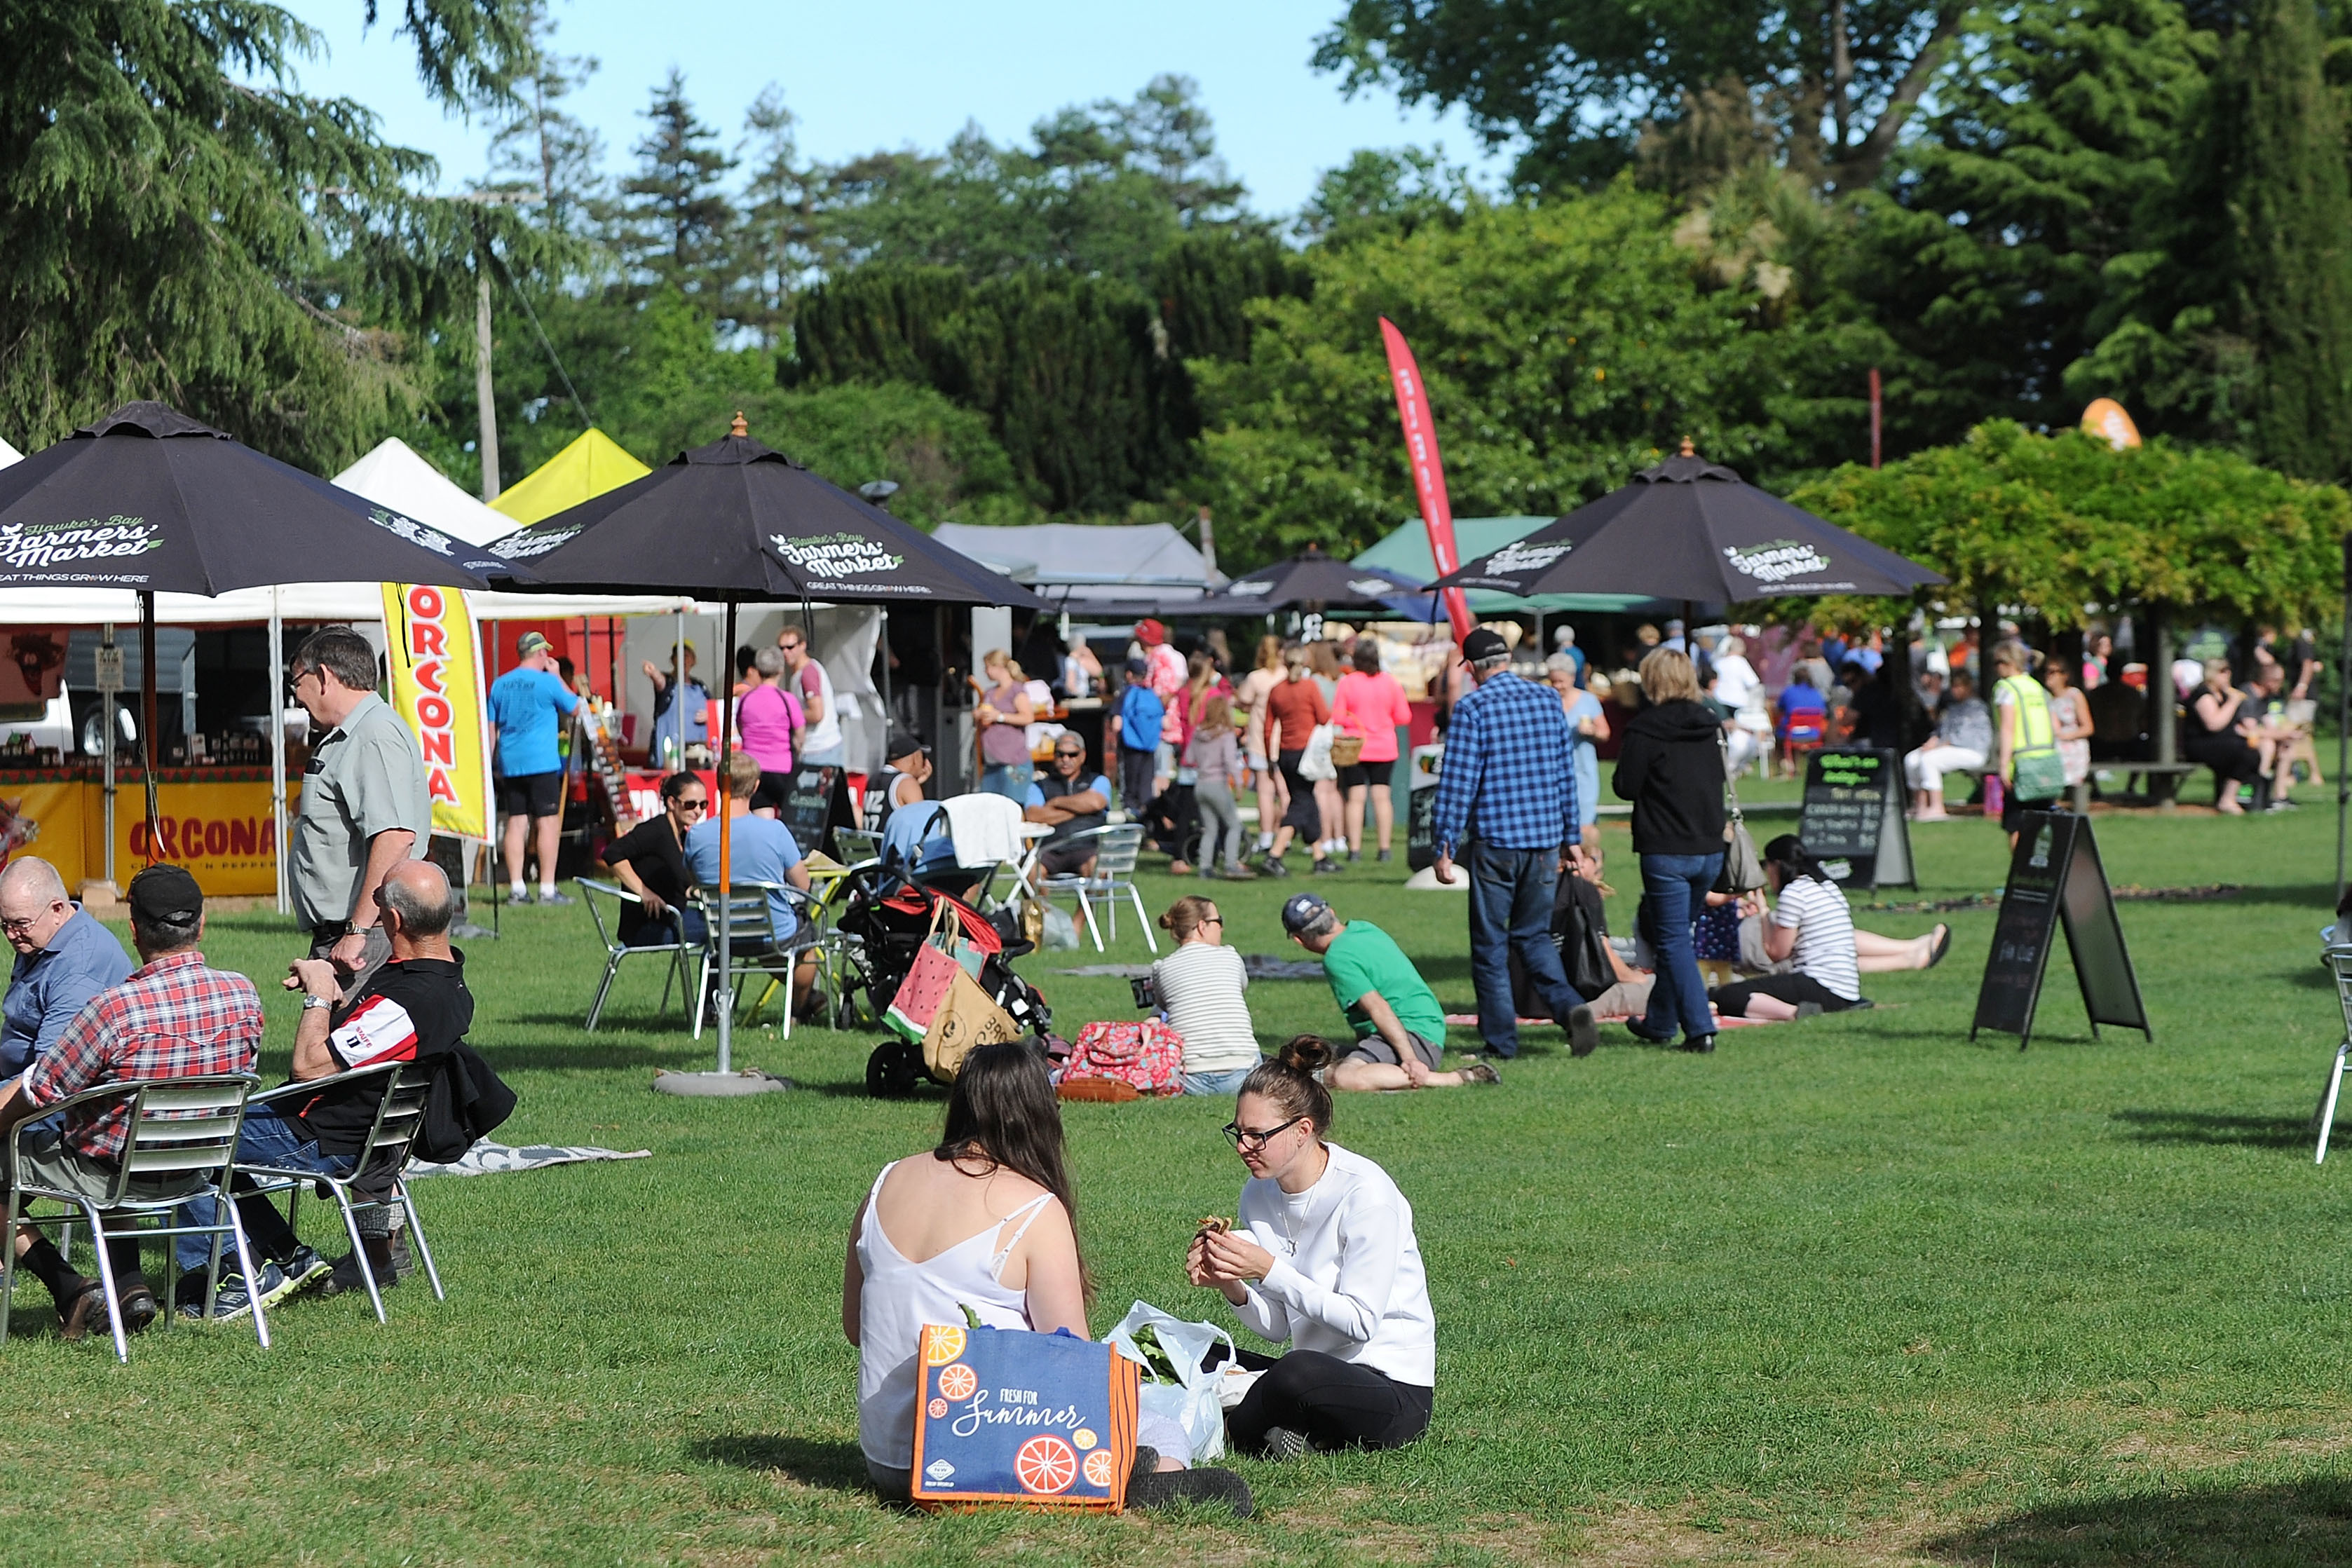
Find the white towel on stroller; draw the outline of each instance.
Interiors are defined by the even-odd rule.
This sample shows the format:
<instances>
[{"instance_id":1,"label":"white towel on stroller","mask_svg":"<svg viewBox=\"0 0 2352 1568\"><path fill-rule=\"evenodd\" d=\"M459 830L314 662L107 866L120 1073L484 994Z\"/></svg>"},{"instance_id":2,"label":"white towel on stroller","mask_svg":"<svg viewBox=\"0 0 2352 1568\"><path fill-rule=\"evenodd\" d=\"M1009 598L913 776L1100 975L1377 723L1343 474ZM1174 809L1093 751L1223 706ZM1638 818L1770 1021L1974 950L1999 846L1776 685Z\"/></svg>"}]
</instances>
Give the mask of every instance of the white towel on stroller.
<instances>
[{"instance_id":1,"label":"white towel on stroller","mask_svg":"<svg viewBox=\"0 0 2352 1568\"><path fill-rule=\"evenodd\" d=\"M971 793L950 798L943 802L958 867L969 871L1018 861L1024 852L1020 828L1024 819L1021 805L1003 796L987 793Z\"/></svg>"}]
</instances>

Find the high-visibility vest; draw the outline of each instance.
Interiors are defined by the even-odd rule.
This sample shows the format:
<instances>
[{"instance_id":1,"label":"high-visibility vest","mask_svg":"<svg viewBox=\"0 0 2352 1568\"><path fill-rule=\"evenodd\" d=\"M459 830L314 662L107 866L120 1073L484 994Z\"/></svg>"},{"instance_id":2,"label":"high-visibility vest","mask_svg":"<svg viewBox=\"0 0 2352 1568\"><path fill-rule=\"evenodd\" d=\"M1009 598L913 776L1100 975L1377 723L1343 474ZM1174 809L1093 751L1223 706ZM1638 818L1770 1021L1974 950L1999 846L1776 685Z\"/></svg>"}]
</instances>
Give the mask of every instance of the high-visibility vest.
<instances>
[{"instance_id":1,"label":"high-visibility vest","mask_svg":"<svg viewBox=\"0 0 2352 1568\"><path fill-rule=\"evenodd\" d=\"M2054 726L2045 688L2027 674L2004 677L1996 684L1996 691L2010 692L2018 716L2010 768L2005 777L2014 779L2016 753L2055 747Z\"/></svg>"}]
</instances>

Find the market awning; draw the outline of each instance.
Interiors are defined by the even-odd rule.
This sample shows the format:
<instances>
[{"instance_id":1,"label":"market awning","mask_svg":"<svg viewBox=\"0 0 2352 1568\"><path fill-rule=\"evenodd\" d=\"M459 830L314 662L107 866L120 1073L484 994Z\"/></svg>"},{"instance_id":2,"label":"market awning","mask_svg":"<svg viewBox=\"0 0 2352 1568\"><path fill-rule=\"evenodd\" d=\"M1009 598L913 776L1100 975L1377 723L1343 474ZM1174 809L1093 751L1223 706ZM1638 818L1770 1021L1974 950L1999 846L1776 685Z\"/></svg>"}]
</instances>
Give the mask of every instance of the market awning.
<instances>
[{"instance_id":1,"label":"market awning","mask_svg":"<svg viewBox=\"0 0 2352 1568\"><path fill-rule=\"evenodd\" d=\"M1524 597L1472 589L1466 592L1470 609L1476 614L1525 612L1646 613L1669 608L1665 601L1649 597L1589 593L1547 594ZM1353 559L1356 564L1388 569L1423 585L1437 576L1424 523L1416 517ZM1455 518L1457 559L1465 561L1481 559L1555 521L1549 516Z\"/></svg>"},{"instance_id":2,"label":"market awning","mask_svg":"<svg viewBox=\"0 0 2352 1568\"><path fill-rule=\"evenodd\" d=\"M591 428L535 470L506 490L490 506L520 526L530 526L645 476L652 470L599 430Z\"/></svg>"}]
</instances>

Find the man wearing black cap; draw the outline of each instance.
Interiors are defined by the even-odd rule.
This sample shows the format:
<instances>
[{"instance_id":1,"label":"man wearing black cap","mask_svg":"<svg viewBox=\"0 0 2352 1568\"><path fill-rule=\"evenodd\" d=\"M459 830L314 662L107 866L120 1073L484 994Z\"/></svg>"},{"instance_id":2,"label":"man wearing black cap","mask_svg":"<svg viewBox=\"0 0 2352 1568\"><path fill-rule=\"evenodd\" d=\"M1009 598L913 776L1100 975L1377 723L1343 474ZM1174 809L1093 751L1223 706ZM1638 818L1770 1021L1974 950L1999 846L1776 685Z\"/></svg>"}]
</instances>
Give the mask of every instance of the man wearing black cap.
<instances>
[{"instance_id":1,"label":"man wearing black cap","mask_svg":"<svg viewBox=\"0 0 2352 1568\"><path fill-rule=\"evenodd\" d=\"M865 800L866 831L883 833L892 814L898 809L924 800L924 787L932 774L929 747L909 733L893 730L887 742L886 765L880 774L867 783Z\"/></svg>"},{"instance_id":2,"label":"man wearing black cap","mask_svg":"<svg viewBox=\"0 0 2352 1568\"><path fill-rule=\"evenodd\" d=\"M198 948L205 926L202 894L193 876L180 866L156 863L137 873L126 892L134 944L142 964L127 980L92 999L67 1028L51 1050L36 1059L0 1103L0 1136L43 1114L44 1108L90 1088L128 1080L251 1072L264 1028L257 993L245 976L210 968ZM110 1195L129 1134L127 1104L71 1109L60 1124L27 1129L21 1138L25 1168L29 1181L100 1198ZM71 1271L51 1241L17 1239L18 1262L40 1277L58 1302L67 1338L80 1339L103 1315L99 1285ZM126 1238L108 1243L125 1328L135 1333L153 1321L158 1302L142 1273L137 1239ZM168 1197L194 1185L183 1177L140 1183L141 1197Z\"/></svg>"},{"instance_id":3,"label":"man wearing black cap","mask_svg":"<svg viewBox=\"0 0 2352 1568\"><path fill-rule=\"evenodd\" d=\"M1508 647L1502 636L1484 627L1470 632L1461 647L1474 689L1456 702L1450 716L1433 818L1436 881L1452 884L1457 847L1470 873L1469 929L1480 1032L1489 1053L1506 1060L1517 1054L1517 1013L1508 960L1514 954L1570 1040L1572 1054L1586 1056L1597 1046L1597 1023L1584 998L1569 983L1550 928L1563 854L1583 862L1573 768L1574 733L1556 692L1510 674Z\"/></svg>"}]
</instances>

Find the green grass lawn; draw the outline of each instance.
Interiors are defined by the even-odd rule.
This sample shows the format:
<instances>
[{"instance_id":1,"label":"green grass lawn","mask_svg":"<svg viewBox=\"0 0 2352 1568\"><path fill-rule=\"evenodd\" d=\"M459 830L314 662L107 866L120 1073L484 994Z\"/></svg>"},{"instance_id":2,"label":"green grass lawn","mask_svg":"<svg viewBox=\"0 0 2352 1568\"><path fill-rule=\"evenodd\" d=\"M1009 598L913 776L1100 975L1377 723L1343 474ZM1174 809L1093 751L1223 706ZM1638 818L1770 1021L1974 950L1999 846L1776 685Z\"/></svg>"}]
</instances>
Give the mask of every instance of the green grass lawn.
<instances>
[{"instance_id":1,"label":"green grass lawn","mask_svg":"<svg viewBox=\"0 0 2352 1568\"><path fill-rule=\"evenodd\" d=\"M12 1564L138 1563L2308 1563L2352 1561L2346 1333L2352 1261L2336 1247L2352 1155L2315 1169L2305 1127L2340 1020L2314 958L2333 870L2333 817L2315 801L2297 815L2256 821L2102 815L2099 842L2116 883L2244 884L2227 903L2122 906L2157 1036L2088 1035L2063 958L2054 964L2033 1049L1966 1032L1992 911L1958 913L1953 958L1934 973L1874 977L1879 1010L1727 1034L1711 1059L1635 1047L1620 1030L1583 1062L1544 1029L1499 1088L1343 1100L1334 1137L1385 1164L1414 1203L1441 1327L1437 1416L1427 1439L1402 1453L1249 1466L1258 1519L902 1516L865 1495L837 1291L847 1220L879 1166L932 1140L942 1096L885 1104L862 1093L868 1035L748 1033L737 1060L791 1073L803 1091L753 1101L681 1101L647 1091L655 1068L707 1065L709 1051L652 1017L657 974L624 979L614 1029L579 1031L595 969L583 910L509 910L503 941L469 949L479 1044L522 1095L506 1137L652 1149L649 1161L419 1185L451 1299L404 1283L381 1330L360 1298L288 1303L268 1354L242 1329L150 1333L123 1369L100 1343L61 1344L37 1283L5 1357L16 1458L0 1510L0 1560ZM1220 1300L1185 1286L1180 1259L1199 1214L1230 1211L1243 1172L1217 1132L1230 1103L1201 1100L1067 1109L1099 1329L1137 1299L1232 1323ZM1397 935L1454 1011L1471 1001L1460 900L1399 890L1366 868L1314 885ZM1996 888L2002 857L1992 828L1963 821L1915 832L1927 898ZM1133 1016L1123 980L1055 976L1092 949L1026 961L1063 1024ZM265 979L283 970L292 934L272 917L226 916L214 925L212 956ZM1318 982L1253 988L1262 1040L1337 1022ZM1247 952L1283 952L1275 910L1297 881L1228 891L1229 940ZM1635 871L1620 825L1606 830L1622 921ZM272 992L270 1071L281 1071L296 1010ZM1870 912L1864 925L1910 936L1933 916ZM1144 889L1155 912L1181 888L1157 876ZM1113 956L1145 956L1130 919Z\"/></svg>"}]
</instances>

